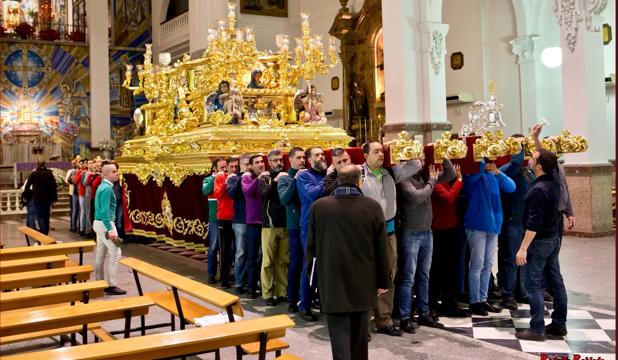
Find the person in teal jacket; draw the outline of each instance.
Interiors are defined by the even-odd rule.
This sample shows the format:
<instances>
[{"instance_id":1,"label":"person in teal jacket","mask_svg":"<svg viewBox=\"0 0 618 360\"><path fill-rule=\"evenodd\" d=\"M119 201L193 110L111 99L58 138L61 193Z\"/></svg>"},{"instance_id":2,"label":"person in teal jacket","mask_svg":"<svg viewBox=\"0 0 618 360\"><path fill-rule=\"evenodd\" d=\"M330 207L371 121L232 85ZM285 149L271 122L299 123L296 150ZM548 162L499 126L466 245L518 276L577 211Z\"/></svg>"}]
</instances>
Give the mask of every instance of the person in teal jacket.
<instances>
[{"instance_id":1,"label":"person in teal jacket","mask_svg":"<svg viewBox=\"0 0 618 360\"><path fill-rule=\"evenodd\" d=\"M511 193L515 191L516 186L513 180L499 170L494 163L487 164L485 160L481 160L479 173L464 176L464 189L468 202L468 207L464 217L464 226L470 251L469 280L470 311L474 314L485 316L490 312L500 312L501 308L487 302L489 283L494 258L496 253L498 235L501 229L503 218L500 193Z\"/></svg>"},{"instance_id":2,"label":"person in teal jacket","mask_svg":"<svg viewBox=\"0 0 618 360\"><path fill-rule=\"evenodd\" d=\"M118 169L115 163L108 162L104 162L102 170L102 175L103 179L96 192L95 197L95 208L93 230L95 231L97 242L95 264L95 276L97 280L104 280L104 260L109 251L108 276L108 283L110 286L103 291L110 295L123 295L127 292L121 289L116 286L117 282L116 278L117 266L121 256L121 250L115 241L118 237L118 233L115 225L116 199L113 188L114 184L117 180L118 176Z\"/></svg>"}]
</instances>

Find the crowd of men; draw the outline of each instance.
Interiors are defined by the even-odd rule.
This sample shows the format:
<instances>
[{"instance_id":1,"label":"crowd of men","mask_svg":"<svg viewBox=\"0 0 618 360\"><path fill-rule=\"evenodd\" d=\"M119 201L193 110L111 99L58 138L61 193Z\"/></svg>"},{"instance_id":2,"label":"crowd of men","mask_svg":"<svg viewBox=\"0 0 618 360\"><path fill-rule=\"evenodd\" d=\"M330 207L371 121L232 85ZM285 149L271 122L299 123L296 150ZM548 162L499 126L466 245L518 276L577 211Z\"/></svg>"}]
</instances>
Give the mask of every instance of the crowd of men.
<instances>
[{"instance_id":1,"label":"crowd of men","mask_svg":"<svg viewBox=\"0 0 618 360\"><path fill-rule=\"evenodd\" d=\"M544 340L545 334L566 335L566 295L559 270L558 258L565 215L571 228L574 220L563 170L554 153L542 149L539 139L541 125L531 129L538 148L526 168L523 150L502 167L486 160L481 161L478 174L462 175L458 166L445 159L440 170L434 165L425 166L424 158L407 161L389 168L384 167L384 149L378 141L363 144L364 165L352 165L350 155L342 148L332 149L332 165L328 165L321 147L293 148L288 152L289 170L284 172L283 153L272 149L267 155L268 171L262 154L245 154L227 159L218 158L213 161L213 174L204 179L202 191L209 199L210 231L208 262L208 282L215 284L218 270L222 286L253 299L261 295L268 306L287 302L289 312L298 312L305 321L318 321L318 314L311 309L319 308L327 317L333 343L333 354L351 354L352 359L363 353L370 334L353 330L357 325L369 324L368 311L372 310L377 333L395 336L415 332L415 325L443 328L438 316L463 317L517 309L517 302L530 303L532 315L531 330L517 334L521 339ZM543 299L554 298L553 323L545 327L543 323ZM497 254L498 261L497 287L491 270ZM467 310L458 306L462 302L470 303Z\"/></svg>"}]
</instances>

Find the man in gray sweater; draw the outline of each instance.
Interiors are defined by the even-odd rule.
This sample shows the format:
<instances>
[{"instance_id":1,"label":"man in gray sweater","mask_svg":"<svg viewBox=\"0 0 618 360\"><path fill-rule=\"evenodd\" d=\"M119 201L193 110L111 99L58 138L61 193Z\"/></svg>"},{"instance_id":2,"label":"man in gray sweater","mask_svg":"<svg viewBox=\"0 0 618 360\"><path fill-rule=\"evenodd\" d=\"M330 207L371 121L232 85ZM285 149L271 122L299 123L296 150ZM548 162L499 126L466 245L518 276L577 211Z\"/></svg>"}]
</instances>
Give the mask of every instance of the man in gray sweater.
<instances>
[{"instance_id":1,"label":"man in gray sweater","mask_svg":"<svg viewBox=\"0 0 618 360\"><path fill-rule=\"evenodd\" d=\"M396 285L397 289L400 317L400 329L405 332L414 333L411 323L412 307L412 290L417 270L418 274L416 287L418 296L417 300L420 310L418 324L431 327L443 328L444 326L430 316L429 303L429 276L432 258L433 242L431 227L433 218L432 211L431 195L436 184L445 181L449 181L457 176L449 159L443 162L443 172L439 172L433 164L428 167L429 173L428 179L423 176L424 154L420 160L411 161L416 168L412 176L404 179L397 186L397 199L400 217L400 236L398 236L398 251L400 259L398 272L399 280Z\"/></svg>"}]
</instances>

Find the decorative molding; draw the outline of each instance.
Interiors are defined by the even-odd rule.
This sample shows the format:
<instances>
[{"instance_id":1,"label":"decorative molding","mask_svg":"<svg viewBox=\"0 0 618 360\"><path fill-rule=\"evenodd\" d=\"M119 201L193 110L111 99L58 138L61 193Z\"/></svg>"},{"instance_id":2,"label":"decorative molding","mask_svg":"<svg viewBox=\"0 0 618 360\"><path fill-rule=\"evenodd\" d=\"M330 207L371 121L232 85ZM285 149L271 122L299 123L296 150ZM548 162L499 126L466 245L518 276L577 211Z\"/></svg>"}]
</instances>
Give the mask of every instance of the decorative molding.
<instances>
[{"instance_id":1,"label":"decorative molding","mask_svg":"<svg viewBox=\"0 0 618 360\"><path fill-rule=\"evenodd\" d=\"M517 56L517 63L521 64L534 62L534 52L535 40L539 37L535 35L528 35L526 36L521 36L514 39L509 42L511 45L513 54Z\"/></svg>"},{"instance_id":2,"label":"decorative molding","mask_svg":"<svg viewBox=\"0 0 618 360\"><path fill-rule=\"evenodd\" d=\"M554 0L553 5L553 12L557 19L563 37L571 54L575 49L580 22L584 21L585 26L587 31L596 32L600 31L600 25L596 19L607 4L607 0Z\"/></svg>"},{"instance_id":3,"label":"decorative molding","mask_svg":"<svg viewBox=\"0 0 618 360\"><path fill-rule=\"evenodd\" d=\"M421 30L423 39L423 51L429 53L430 61L435 76L439 74L444 65L444 58L447 52L445 45L445 38L449 28L448 24L436 23L421 23L419 26Z\"/></svg>"}]
</instances>

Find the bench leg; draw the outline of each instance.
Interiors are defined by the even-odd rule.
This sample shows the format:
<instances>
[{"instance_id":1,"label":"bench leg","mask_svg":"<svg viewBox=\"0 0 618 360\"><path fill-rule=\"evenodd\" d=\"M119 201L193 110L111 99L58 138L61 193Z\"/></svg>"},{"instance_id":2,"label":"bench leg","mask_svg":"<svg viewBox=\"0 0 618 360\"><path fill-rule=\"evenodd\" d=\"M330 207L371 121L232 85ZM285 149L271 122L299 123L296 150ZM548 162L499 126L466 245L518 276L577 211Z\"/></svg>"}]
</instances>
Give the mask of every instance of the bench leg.
<instances>
[{"instance_id":1,"label":"bench leg","mask_svg":"<svg viewBox=\"0 0 618 360\"><path fill-rule=\"evenodd\" d=\"M144 336L145 334L145 316L143 315L140 316L141 331L141 335Z\"/></svg>"},{"instance_id":2,"label":"bench leg","mask_svg":"<svg viewBox=\"0 0 618 360\"><path fill-rule=\"evenodd\" d=\"M259 354L259 360L265 360L266 358L266 353L267 337L267 333L261 333L259 343L260 341Z\"/></svg>"},{"instance_id":3,"label":"bench leg","mask_svg":"<svg viewBox=\"0 0 618 360\"><path fill-rule=\"evenodd\" d=\"M125 321L124 338L128 338L130 337L131 327L131 312L130 310L126 310L125 313Z\"/></svg>"},{"instance_id":4,"label":"bench leg","mask_svg":"<svg viewBox=\"0 0 618 360\"><path fill-rule=\"evenodd\" d=\"M215 360L219 360L221 359L220 354L220 350L218 349L216 350L215 351Z\"/></svg>"},{"instance_id":5,"label":"bench leg","mask_svg":"<svg viewBox=\"0 0 618 360\"><path fill-rule=\"evenodd\" d=\"M82 334L82 344L84 344L84 345L88 343L88 333L87 331L88 325L86 324L83 325L81 336Z\"/></svg>"},{"instance_id":6,"label":"bench leg","mask_svg":"<svg viewBox=\"0 0 618 360\"><path fill-rule=\"evenodd\" d=\"M170 314L171 320L171 331L175 331L175 316L172 314Z\"/></svg>"},{"instance_id":7,"label":"bench leg","mask_svg":"<svg viewBox=\"0 0 618 360\"><path fill-rule=\"evenodd\" d=\"M76 346L77 344L76 338L76 334L75 333L71 333L71 346Z\"/></svg>"},{"instance_id":8,"label":"bench leg","mask_svg":"<svg viewBox=\"0 0 618 360\"><path fill-rule=\"evenodd\" d=\"M242 360L243 355L243 351L241 347L242 346L236 346L236 359L238 360Z\"/></svg>"},{"instance_id":9,"label":"bench leg","mask_svg":"<svg viewBox=\"0 0 618 360\"><path fill-rule=\"evenodd\" d=\"M281 356L281 350L276 350L275 353L275 357L277 357Z\"/></svg>"}]
</instances>

